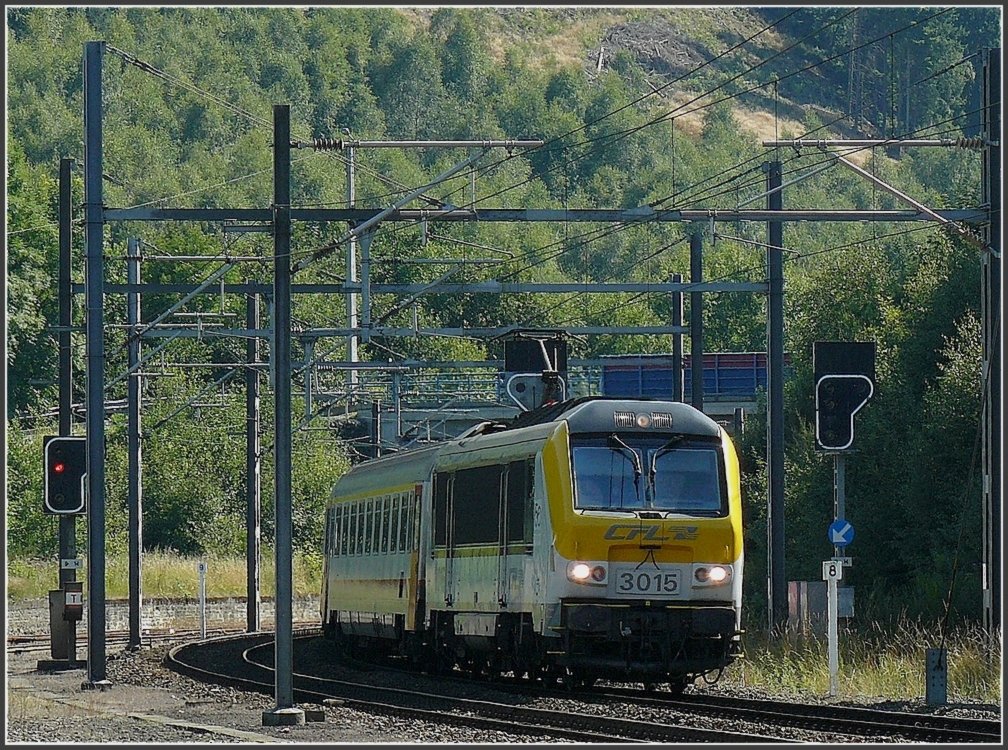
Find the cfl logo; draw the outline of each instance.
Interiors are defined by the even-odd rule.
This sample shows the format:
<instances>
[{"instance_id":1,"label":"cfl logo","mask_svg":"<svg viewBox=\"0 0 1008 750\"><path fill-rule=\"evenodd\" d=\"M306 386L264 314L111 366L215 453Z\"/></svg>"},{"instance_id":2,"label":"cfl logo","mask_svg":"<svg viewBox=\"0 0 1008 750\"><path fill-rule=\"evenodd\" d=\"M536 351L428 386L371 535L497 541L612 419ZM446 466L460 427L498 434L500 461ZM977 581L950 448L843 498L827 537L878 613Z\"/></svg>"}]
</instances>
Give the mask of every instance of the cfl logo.
<instances>
[{"instance_id":1,"label":"cfl logo","mask_svg":"<svg viewBox=\"0 0 1008 750\"><path fill-rule=\"evenodd\" d=\"M642 541L663 541L668 539L669 537L660 534L660 527L655 525L644 526L640 525L624 524L614 524L607 529L604 536L605 540L612 540L631 541L638 538Z\"/></svg>"}]
</instances>

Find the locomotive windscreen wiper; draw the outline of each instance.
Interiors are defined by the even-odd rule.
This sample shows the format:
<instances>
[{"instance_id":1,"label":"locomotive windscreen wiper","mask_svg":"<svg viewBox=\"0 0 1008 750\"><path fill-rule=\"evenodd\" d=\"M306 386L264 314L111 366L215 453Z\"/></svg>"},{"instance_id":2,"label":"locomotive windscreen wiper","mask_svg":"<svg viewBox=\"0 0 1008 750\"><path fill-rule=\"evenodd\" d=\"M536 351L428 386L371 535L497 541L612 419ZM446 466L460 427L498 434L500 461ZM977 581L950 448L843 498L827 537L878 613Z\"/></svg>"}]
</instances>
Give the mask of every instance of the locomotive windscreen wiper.
<instances>
[{"instance_id":1,"label":"locomotive windscreen wiper","mask_svg":"<svg viewBox=\"0 0 1008 750\"><path fill-rule=\"evenodd\" d=\"M655 490L655 480L657 471L656 466L657 460L660 456L673 450L686 439L681 435L677 435L657 449L652 453L649 468L649 474L648 478L650 487L653 493Z\"/></svg>"},{"instance_id":2,"label":"locomotive windscreen wiper","mask_svg":"<svg viewBox=\"0 0 1008 750\"><path fill-rule=\"evenodd\" d=\"M637 499L641 500L640 485L640 478L643 472L643 468L639 454L631 448L615 434L611 434L609 438L610 443L614 443L621 454L629 457L634 470L634 483Z\"/></svg>"}]
</instances>

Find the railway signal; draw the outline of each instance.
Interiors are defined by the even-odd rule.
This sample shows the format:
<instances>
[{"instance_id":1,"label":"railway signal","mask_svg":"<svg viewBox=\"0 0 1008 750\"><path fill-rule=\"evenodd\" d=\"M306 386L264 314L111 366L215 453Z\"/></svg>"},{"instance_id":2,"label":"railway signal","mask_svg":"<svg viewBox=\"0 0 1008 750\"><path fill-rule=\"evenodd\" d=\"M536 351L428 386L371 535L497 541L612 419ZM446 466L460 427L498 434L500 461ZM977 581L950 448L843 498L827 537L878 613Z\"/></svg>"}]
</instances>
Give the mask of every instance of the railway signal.
<instances>
[{"instance_id":1,"label":"railway signal","mask_svg":"<svg viewBox=\"0 0 1008 750\"><path fill-rule=\"evenodd\" d=\"M85 493L84 478L86 474L86 437L47 436L44 441L44 512L52 514L83 514L85 510Z\"/></svg>"},{"instance_id":2,"label":"railway signal","mask_svg":"<svg viewBox=\"0 0 1008 750\"><path fill-rule=\"evenodd\" d=\"M831 451L848 451L854 442L854 415L864 406L874 393L875 369L875 342L815 342L813 346L813 360L816 416L815 431L816 448Z\"/></svg>"}]
</instances>

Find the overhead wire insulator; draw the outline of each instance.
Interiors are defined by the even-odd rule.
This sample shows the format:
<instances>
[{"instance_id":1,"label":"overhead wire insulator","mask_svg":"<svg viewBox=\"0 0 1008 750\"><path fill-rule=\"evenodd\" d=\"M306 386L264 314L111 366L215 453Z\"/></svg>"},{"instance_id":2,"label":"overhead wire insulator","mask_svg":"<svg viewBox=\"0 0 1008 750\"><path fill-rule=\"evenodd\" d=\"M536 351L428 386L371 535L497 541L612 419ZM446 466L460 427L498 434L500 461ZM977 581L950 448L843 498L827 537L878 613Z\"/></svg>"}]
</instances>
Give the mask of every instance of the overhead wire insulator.
<instances>
[{"instance_id":1,"label":"overhead wire insulator","mask_svg":"<svg viewBox=\"0 0 1008 750\"><path fill-rule=\"evenodd\" d=\"M325 138L312 138L312 146L316 151L341 150L344 148L344 143L343 139Z\"/></svg>"},{"instance_id":2,"label":"overhead wire insulator","mask_svg":"<svg viewBox=\"0 0 1008 750\"><path fill-rule=\"evenodd\" d=\"M956 145L960 148L977 150L985 148L988 145L986 140L982 137L977 137L965 138L961 137L956 140Z\"/></svg>"}]
</instances>

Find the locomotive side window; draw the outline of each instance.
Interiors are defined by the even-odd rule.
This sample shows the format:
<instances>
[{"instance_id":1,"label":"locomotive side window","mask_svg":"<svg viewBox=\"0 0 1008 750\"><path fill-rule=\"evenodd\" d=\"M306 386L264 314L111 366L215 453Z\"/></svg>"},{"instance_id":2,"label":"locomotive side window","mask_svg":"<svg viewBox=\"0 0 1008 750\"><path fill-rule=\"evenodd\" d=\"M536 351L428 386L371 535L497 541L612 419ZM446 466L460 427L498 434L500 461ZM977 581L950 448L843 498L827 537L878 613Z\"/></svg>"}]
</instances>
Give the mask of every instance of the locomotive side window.
<instances>
[{"instance_id":1,"label":"locomotive side window","mask_svg":"<svg viewBox=\"0 0 1008 750\"><path fill-rule=\"evenodd\" d=\"M511 542L526 542L531 541L531 517L533 486L532 479L532 460L515 461L508 465L506 497L507 509L507 526L506 541Z\"/></svg>"},{"instance_id":2,"label":"locomotive side window","mask_svg":"<svg viewBox=\"0 0 1008 750\"><path fill-rule=\"evenodd\" d=\"M433 520L434 524L434 546L443 546L447 545L448 531L448 492L450 481L450 475L445 473L437 473L435 477L434 506Z\"/></svg>"},{"instance_id":3,"label":"locomotive side window","mask_svg":"<svg viewBox=\"0 0 1008 750\"><path fill-rule=\"evenodd\" d=\"M452 497L455 545L496 543L499 538L498 517L503 471L504 467L500 465L470 468L458 471L455 475Z\"/></svg>"}]
</instances>

